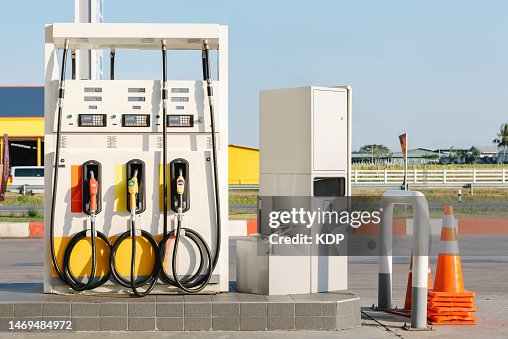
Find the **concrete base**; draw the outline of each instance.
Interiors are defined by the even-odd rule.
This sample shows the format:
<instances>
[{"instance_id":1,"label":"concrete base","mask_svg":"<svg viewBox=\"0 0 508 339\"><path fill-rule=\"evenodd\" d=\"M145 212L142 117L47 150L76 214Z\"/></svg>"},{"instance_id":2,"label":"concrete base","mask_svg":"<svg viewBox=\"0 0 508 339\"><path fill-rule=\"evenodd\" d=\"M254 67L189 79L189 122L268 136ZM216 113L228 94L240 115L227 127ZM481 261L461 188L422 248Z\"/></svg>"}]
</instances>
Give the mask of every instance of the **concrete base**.
<instances>
[{"instance_id":1,"label":"concrete base","mask_svg":"<svg viewBox=\"0 0 508 339\"><path fill-rule=\"evenodd\" d=\"M254 331L279 330L336 330L359 327L361 323L360 298L350 290L322 293L276 296L268 296L239 293L225 293L214 295L151 295L144 298L135 298L124 296L42 295L42 284L2 284L2 291L0 295L0 331L6 331L9 320L70 320L75 331L155 331L237 330Z\"/></svg>"},{"instance_id":2,"label":"concrete base","mask_svg":"<svg viewBox=\"0 0 508 339\"><path fill-rule=\"evenodd\" d=\"M278 295L316 293L326 293L330 291L344 290L348 288L347 279L347 256L325 256L311 255L320 248L312 245L286 245L270 244L268 240L262 239L257 235L253 235L247 238L237 239L236 244L236 290L242 292L273 296Z\"/></svg>"}]
</instances>

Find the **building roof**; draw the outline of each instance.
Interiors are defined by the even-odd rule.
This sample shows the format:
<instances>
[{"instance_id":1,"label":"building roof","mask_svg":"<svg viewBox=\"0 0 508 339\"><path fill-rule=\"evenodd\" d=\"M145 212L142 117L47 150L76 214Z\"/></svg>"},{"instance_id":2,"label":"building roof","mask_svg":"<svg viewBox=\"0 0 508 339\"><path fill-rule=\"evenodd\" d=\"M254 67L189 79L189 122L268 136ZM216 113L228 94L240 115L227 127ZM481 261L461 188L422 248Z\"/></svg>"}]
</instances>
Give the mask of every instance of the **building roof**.
<instances>
[{"instance_id":1,"label":"building roof","mask_svg":"<svg viewBox=\"0 0 508 339\"><path fill-rule=\"evenodd\" d=\"M415 148L417 149L412 149L408 150L408 158L422 158L426 156L429 156L438 155L438 153L434 151L428 149L420 148ZM392 158L401 158L403 157L402 152L392 153Z\"/></svg>"},{"instance_id":2,"label":"building roof","mask_svg":"<svg viewBox=\"0 0 508 339\"><path fill-rule=\"evenodd\" d=\"M44 87L40 87L0 87L0 101L2 104L0 107L0 117L44 117Z\"/></svg>"},{"instance_id":3,"label":"building roof","mask_svg":"<svg viewBox=\"0 0 508 339\"><path fill-rule=\"evenodd\" d=\"M248 146L239 145L233 144L229 144L229 147L233 147L245 149L257 151L259 151L259 148L256 148Z\"/></svg>"},{"instance_id":4,"label":"building roof","mask_svg":"<svg viewBox=\"0 0 508 339\"><path fill-rule=\"evenodd\" d=\"M495 154L498 153L498 149L495 145L479 146L475 146L473 145L470 150L471 151L475 149L479 152L482 153L491 153Z\"/></svg>"},{"instance_id":5,"label":"building roof","mask_svg":"<svg viewBox=\"0 0 508 339\"><path fill-rule=\"evenodd\" d=\"M364 153L356 152L352 152L351 157L356 159L356 158L360 159L365 158L373 158L372 154L370 153Z\"/></svg>"}]
</instances>

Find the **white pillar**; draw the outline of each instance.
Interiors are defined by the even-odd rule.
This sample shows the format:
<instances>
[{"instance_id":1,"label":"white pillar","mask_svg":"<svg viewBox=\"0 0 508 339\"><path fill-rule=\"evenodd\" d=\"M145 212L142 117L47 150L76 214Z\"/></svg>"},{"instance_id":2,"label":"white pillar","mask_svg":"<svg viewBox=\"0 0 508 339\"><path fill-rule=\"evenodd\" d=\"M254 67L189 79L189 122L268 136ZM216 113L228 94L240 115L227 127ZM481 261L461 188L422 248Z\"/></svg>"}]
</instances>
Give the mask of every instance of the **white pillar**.
<instances>
[{"instance_id":1,"label":"white pillar","mask_svg":"<svg viewBox=\"0 0 508 339\"><path fill-rule=\"evenodd\" d=\"M92 51L88 50L78 50L76 53L76 75L77 79L103 79L103 52L96 50ZM103 0L75 0L75 23L103 23Z\"/></svg>"}]
</instances>

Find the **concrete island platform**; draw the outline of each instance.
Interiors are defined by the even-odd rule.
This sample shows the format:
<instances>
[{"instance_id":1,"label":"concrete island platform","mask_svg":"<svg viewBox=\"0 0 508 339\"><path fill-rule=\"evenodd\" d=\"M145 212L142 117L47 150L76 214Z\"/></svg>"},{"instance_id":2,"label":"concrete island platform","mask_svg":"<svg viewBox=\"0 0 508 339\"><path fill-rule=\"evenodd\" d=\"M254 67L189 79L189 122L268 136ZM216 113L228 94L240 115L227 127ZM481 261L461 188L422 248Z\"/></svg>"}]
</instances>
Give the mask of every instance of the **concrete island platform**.
<instances>
[{"instance_id":1,"label":"concrete island platform","mask_svg":"<svg viewBox=\"0 0 508 339\"><path fill-rule=\"evenodd\" d=\"M231 292L212 295L152 295L142 298L134 298L127 295L93 296L84 294L66 295L43 294L43 283L0 283L0 330L7 331L9 321L55 321L71 321L73 331L206 331L211 330L234 331L238 330L253 331L280 330L323 330L332 331L361 326L360 298L350 290L322 293L275 296L270 296Z\"/></svg>"}]
</instances>

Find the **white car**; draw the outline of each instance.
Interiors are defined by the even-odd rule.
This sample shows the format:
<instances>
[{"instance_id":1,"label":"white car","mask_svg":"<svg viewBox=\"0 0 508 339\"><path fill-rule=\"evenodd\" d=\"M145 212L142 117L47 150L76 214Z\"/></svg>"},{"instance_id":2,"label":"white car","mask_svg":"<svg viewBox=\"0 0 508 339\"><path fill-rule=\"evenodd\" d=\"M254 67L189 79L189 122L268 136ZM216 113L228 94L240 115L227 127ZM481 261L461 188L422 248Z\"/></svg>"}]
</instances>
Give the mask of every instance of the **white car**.
<instances>
[{"instance_id":1,"label":"white car","mask_svg":"<svg viewBox=\"0 0 508 339\"><path fill-rule=\"evenodd\" d=\"M9 180L8 191L15 192L21 192L20 186L26 185L26 190L35 193L44 193L44 166L15 166L10 168L10 173ZM32 186L40 186L38 187L30 187Z\"/></svg>"}]
</instances>

